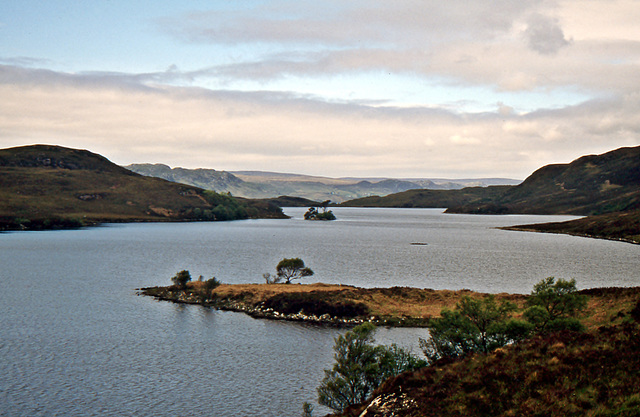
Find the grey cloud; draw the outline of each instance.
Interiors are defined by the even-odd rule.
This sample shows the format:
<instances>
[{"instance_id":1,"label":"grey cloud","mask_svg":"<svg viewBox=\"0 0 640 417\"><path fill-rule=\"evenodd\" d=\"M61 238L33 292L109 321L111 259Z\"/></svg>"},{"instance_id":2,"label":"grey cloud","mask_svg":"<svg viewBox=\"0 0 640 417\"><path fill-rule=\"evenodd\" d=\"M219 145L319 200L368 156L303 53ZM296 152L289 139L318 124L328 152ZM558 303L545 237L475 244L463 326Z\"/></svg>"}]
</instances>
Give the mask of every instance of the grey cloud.
<instances>
[{"instance_id":1,"label":"grey cloud","mask_svg":"<svg viewBox=\"0 0 640 417\"><path fill-rule=\"evenodd\" d=\"M529 47L538 53L548 55L557 53L561 48L571 44L566 38L557 20L537 14L528 19L528 27L523 33Z\"/></svg>"},{"instance_id":2,"label":"grey cloud","mask_svg":"<svg viewBox=\"0 0 640 417\"><path fill-rule=\"evenodd\" d=\"M255 9L228 11L215 10L195 13L186 16L172 17L157 21L161 30L188 42L224 43L228 44L249 43L275 43L292 45L357 46L362 44L387 45L426 45L460 39L486 38L510 30L513 21L536 5L538 1L495 0L491 2L479 0L452 3L433 0L390 2L385 0L351 1L347 2L327 0L322 2L303 2L297 6L287 1L274 1Z\"/></svg>"}]
</instances>

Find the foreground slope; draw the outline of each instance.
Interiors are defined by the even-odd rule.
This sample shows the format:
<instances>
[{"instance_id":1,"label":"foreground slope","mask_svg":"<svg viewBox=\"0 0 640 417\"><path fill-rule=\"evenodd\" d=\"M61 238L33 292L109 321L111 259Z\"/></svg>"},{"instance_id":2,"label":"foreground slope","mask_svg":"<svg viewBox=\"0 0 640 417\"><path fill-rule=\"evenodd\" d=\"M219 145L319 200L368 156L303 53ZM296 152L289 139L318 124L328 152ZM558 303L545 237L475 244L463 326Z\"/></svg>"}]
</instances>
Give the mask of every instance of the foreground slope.
<instances>
[{"instance_id":1,"label":"foreground slope","mask_svg":"<svg viewBox=\"0 0 640 417\"><path fill-rule=\"evenodd\" d=\"M566 332L541 336L497 350L487 355L477 354L461 360L449 361L444 360L416 371L402 374L382 385L366 403L346 410L341 416L365 417L488 416L498 417L517 416L526 417L530 416L563 417L567 416L630 417L640 415L640 325L640 302L633 309L617 313L618 324L605 326L582 333Z\"/></svg>"},{"instance_id":2,"label":"foreground slope","mask_svg":"<svg viewBox=\"0 0 640 417\"><path fill-rule=\"evenodd\" d=\"M0 229L31 229L78 226L100 222L129 221L223 220L228 220L252 217L284 217L280 209L265 203L237 199L195 187L170 182L156 178L144 177L112 163L102 156L87 151L47 145L34 145L0 150Z\"/></svg>"}]
</instances>

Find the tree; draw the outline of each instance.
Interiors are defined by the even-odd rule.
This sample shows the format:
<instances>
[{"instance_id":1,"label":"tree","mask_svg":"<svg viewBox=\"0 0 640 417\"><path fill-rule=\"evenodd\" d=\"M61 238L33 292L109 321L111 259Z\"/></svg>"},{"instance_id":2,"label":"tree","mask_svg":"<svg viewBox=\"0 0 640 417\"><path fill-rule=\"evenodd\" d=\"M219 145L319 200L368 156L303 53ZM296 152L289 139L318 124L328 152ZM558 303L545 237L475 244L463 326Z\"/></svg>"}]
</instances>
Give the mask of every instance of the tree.
<instances>
[{"instance_id":1,"label":"tree","mask_svg":"<svg viewBox=\"0 0 640 417\"><path fill-rule=\"evenodd\" d=\"M210 299L213 290L222 284L216 277L212 277L202 283L200 295L201 300L204 302Z\"/></svg>"},{"instance_id":2,"label":"tree","mask_svg":"<svg viewBox=\"0 0 640 417\"><path fill-rule=\"evenodd\" d=\"M529 334L531 326L522 321L510 318L510 314L516 309L515 305L505 301L498 303L492 294L481 299L477 299L465 296L457 303L454 311L443 309L440 318L432 319L428 324L430 335L429 340L419 339L420 346L427 357L432 362L444 357L459 357L475 352L481 352L485 353L525 337Z\"/></svg>"},{"instance_id":3,"label":"tree","mask_svg":"<svg viewBox=\"0 0 640 417\"><path fill-rule=\"evenodd\" d=\"M325 376L318 390L318 399L319 403L340 412L348 406L361 403L367 399L371 393L387 379L407 370L414 370L427 364L423 361L395 345L390 347L373 345L376 328L373 324L365 323L340 336L335 339L334 352L335 363L331 370L325 370Z\"/></svg>"},{"instance_id":4,"label":"tree","mask_svg":"<svg viewBox=\"0 0 640 417\"><path fill-rule=\"evenodd\" d=\"M307 402L304 402L303 405L303 410L302 417L312 417L313 415L313 409L314 409L313 405Z\"/></svg>"},{"instance_id":5,"label":"tree","mask_svg":"<svg viewBox=\"0 0 640 417\"><path fill-rule=\"evenodd\" d=\"M292 280L299 279L304 278L302 277L312 276L314 273L310 268L306 267L304 261L299 258L283 258L278 264L276 268L277 273L277 277L284 281L285 284L290 284Z\"/></svg>"},{"instance_id":6,"label":"tree","mask_svg":"<svg viewBox=\"0 0 640 417\"><path fill-rule=\"evenodd\" d=\"M183 271L178 272L175 276L171 278L171 281L178 287L182 289L186 287L187 282L191 281L191 277L190 272L186 270L181 270Z\"/></svg>"},{"instance_id":7,"label":"tree","mask_svg":"<svg viewBox=\"0 0 640 417\"><path fill-rule=\"evenodd\" d=\"M263 278L265 279L266 284L277 284L281 282L282 278L279 276L275 275L275 276L268 272L263 274Z\"/></svg>"},{"instance_id":8,"label":"tree","mask_svg":"<svg viewBox=\"0 0 640 417\"><path fill-rule=\"evenodd\" d=\"M497 303L494 296L490 295L482 299L473 299L467 296L463 297L454 310L442 309L440 318L430 320L428 324L430 339L419 339L420 347L431 362L444 357L459 357L475 352L487 353L498 347L524 339L534 332L552 331L565 329L574 330L582 330L582 324L573 316L586 306L586 297L576 292L575 280L567 281L561 279L556 282L552 276L536 284L531 295L526 302L528 307L523 314L524 320L510 318L516 307L511 303L505 302Z\"/></svg>"},{"instance_id":9,"label":"tree","mask_svg":"<svg viewBox=\"0 0 640 417\"><path fill-rule=\"evenodd\" d=\"M556 281L554 277L548 277L535 285L531 294L527 301L528 308L523 315L529 322L533 324L538 332L560 330L564 329L579 330L583 327L574 316L585 308L587 300L586 296L577 293L576 284L575 279L567 280L559 279Z\"/></svg>"}]
</instances>

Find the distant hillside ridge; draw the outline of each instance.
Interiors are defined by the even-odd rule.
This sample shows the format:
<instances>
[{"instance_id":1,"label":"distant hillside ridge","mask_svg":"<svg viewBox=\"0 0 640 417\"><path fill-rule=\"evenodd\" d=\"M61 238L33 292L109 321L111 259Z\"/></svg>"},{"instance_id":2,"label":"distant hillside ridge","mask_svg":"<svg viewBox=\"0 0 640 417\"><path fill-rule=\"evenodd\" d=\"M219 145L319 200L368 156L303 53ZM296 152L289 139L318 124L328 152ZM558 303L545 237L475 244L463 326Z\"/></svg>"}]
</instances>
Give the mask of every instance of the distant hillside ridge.
<instances>
[{"instance_id":1,"label":"distant hillside ridge","mask_svg":"<svg viewBox=\"0 0 640 417\"><path fill-rule=\"evenodd\" d=\"M556 164L544 166L533 173L521 184L507 190L504 195L494 201L483 204L464 205L450 208L450 212L481 213L568 214L583 215L595 215L640 209L640 146L620 148L600 155L583 156L568 164Z\"/></svg>"},{"instance_id":2,"label":"distant hillside ridge","mask_svg":"<svg viewBox=\"0 0 640 417\"><path fill-rule=\"evenodd\" d=\"M458 180L438 179L434 180L426 179L363 178L335 178L286 173L255 171L220 171L213 169L196 169L172 168L163 164L134 164L124 167L140 174L157 177L172 181L196 186L222 193L230 192L234 196L249 198L272 199L282 196L288 196L316 201L330 200L336 203L367 196L381 196L413 189L461 189L468 185L483 186L498 184L519 184L519 180L493 178L485 179L470 179Z\"/></svg>"},{"instance_id":3,"label":"distant hillside ridge","mask_svg":"<svg viewBox=\"0 0 640 417\"><path fill-rule=\"evenodd\" d=\"M537 170L519 185L511 186L470 187L459 190L411 190L382 197L368 197L345 202L341 205L368 207L414 207L418 208L439 207L446 208L453 213L494 214L555 214L592 215L626 211L640 209L640 146L619 149L600 155L584 156L568 164L555 164L546 166Z\"/></svg>"},{"instance_id":4,"label":"distant hillside ridge","mask_svg":"<svg viewBox=\"0 0 640 417\"><path fill-rule=\"evenodd\" d=\"M280 208L267 202L235 198L200 188L136 174L111 162L103 156L88 151L49 145L33 145L0 150L0 230L15 230L77 227L105 222L158 221L195 221L232 220L248 218L286 218Z\"/></svg>"}]
</instances>

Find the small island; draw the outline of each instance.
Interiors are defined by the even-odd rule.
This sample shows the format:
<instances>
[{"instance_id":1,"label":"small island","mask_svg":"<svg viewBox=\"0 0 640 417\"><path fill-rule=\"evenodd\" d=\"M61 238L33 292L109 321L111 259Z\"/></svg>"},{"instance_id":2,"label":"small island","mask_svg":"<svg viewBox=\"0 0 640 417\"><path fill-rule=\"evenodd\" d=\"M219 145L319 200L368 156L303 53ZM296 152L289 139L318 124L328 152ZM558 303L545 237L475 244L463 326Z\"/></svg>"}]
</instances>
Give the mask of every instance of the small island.
<instances>
[{"instance_id":1,"label":"small island","mask_svg":"<svg viewBox=\"0 0 640 417\"><path fill-rule=\"evenodd\" d=\"M304 215L304 220L316 220L327 221L336 220L336 218L332 211L327 209L328 205L330 204L330 200L326 200L321 203L317 206L311 206L308 210Z\"/></svg>"}]
</instances>

